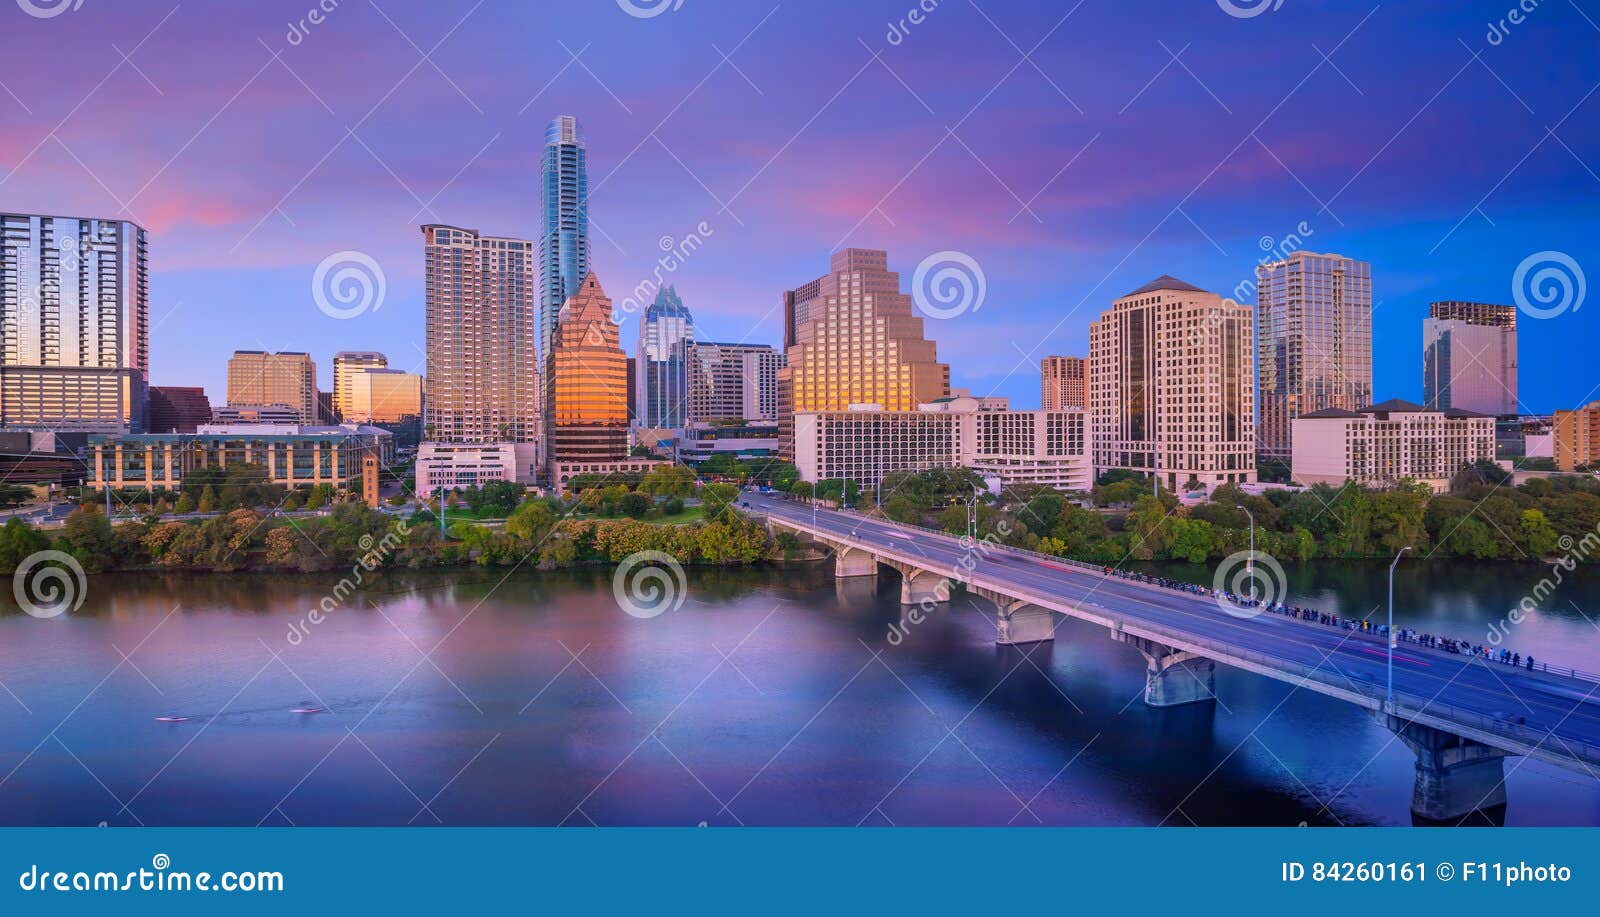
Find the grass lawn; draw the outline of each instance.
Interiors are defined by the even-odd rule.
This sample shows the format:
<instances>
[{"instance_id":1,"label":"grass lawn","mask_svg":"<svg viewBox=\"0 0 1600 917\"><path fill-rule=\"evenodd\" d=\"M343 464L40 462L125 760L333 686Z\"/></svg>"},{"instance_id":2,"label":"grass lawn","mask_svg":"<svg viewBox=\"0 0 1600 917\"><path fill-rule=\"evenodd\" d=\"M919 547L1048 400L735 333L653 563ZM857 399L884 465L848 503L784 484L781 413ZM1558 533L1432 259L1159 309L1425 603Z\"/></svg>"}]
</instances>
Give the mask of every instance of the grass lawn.
<instances>
[{"instance_id":1,"label":"grass lawn","mask_svg":"<svg viewBox=\"0 0 1600 917\"><path fill-rule=\"evenodd\" d=\"M674 525L683 524L703 519L704 510L703 505L686 506L682 512L670 515L665 515L657 519L649 520L657 524Z\"/></svg>"}]
</instances>

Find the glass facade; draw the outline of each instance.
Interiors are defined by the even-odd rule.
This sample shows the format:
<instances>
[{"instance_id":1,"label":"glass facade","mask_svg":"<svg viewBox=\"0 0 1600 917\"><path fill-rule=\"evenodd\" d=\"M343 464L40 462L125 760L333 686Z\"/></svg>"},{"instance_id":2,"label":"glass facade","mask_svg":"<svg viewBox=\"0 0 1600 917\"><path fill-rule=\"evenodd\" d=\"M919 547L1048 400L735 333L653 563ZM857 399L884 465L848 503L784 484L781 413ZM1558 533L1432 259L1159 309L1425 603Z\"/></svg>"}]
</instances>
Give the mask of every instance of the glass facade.
<instances>
[{"instance_id":1,"label":"glass facade","mask_svg":"<svg viewBox=\"0 0 1600 917\"><path fill-rule=\"evenodd\" d=\"M550 365L560 312L567 300L576 294L589 273L588 194L587 154L577 119L571 116L559 116L548 124L541 173L541 224L538 245L538 284L539 350L546 375L545 400L550 401L553 374Z\"/></svg>"},{"instance_id":2,"label":"glass facade","mask_svg":"<svg viewBox=\"0 0 1600 917\"><path fill-rule=\"evenodd\" d=\"M553 463L620 460L628 456L627 359L620 347L618 328L612 317L612 303L592 272L567 304L562 308L552 349L553 398L551 402L549 446Z\"/></svg>"},{"instance_id":3,"label":"glass facade","mask_svg":"<svg viewBox=\"0 0 1600 917\"><path fill-rule=\"evenodd\" d=\"M682 429L687 423L690 404L689 352L694 343L694 326L692 317L673 286L660 289L641 322L636 361L638 419L641 426L648 428Z\"/></svg>"},{"instance_id":4,"label":"glass facade","mask_svg":"<svg viewBox=\"0 0 1600 917\"><path fill-rule=\"evenodd\" d=\"M1356 411L1372 401L1372 293L1370 264L1338 255L1297 251L1282 260L1257 266L1257 314L1260 418L1259 443L1260 454L1286 460L1292 456L1292 420L1304 414L1331 408Z\"/></svg>"}]
</instances>

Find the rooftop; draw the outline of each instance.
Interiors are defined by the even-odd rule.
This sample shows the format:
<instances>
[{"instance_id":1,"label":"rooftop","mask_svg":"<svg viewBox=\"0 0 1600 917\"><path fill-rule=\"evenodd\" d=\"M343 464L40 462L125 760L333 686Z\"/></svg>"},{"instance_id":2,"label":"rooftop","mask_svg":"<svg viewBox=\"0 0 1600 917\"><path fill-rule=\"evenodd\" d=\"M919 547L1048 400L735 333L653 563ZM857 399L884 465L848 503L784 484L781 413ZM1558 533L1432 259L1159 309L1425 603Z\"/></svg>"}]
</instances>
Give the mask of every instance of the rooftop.
<instances>
[{"instance_id":1,"label":"rooftop","mask_svg":"<svg viewBox=\"0 0 1600 917\"><path fill-rule=\"evenodd\" d=\"M1160 291L1198 292L1203 293L1207 291L1169 275L1163 275L1141 287L1126 294L1124 298Z\"/></svg>"}]
</instances>

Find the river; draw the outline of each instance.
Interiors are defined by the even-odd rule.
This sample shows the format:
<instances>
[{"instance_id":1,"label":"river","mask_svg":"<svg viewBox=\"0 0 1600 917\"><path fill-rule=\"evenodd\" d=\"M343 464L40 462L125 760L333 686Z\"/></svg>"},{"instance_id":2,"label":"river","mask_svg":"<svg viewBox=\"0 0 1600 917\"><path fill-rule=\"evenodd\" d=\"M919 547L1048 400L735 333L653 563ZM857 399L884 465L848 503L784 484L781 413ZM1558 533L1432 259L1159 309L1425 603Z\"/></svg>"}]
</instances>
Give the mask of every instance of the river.
<instances>
[{"instance_id":1,"label":"river","mask_svg":"<svg viewBox=\"0 0 1600 917\"><path fill-rule=\"evenodd\" d=\"M1000 649L982 603L962 599L891 638L901 615L895 576L836 583L826 565L784 569L690 570L684 605L648 620L619 612L608 570L549 573L489 570L387 574L318 624L306 619L339 575L93 575L80 610L48 621L0 610L0 825L1265 825L1410 824L1412 754L1357 707L1219 665L1216 703L1155 711L1142 704L1143 659L1095 627L1065 620L1052 643ZM1541 567L1414 560L1400 568L1398 621L1480 642L1544 573ZM1565 583L1543 608L1510 628L1507 646L1542 658L1600 671L1600 578L1588 573ZM1600 780L1516 757L1508 761L1506 824L1600 825ZM1383 614L1386 564L1326 561L1287 569L1290 600L1352 615ZM1164 567L1162 572L1208 582L1205 568Z\"/></svg>"}]
</instances>

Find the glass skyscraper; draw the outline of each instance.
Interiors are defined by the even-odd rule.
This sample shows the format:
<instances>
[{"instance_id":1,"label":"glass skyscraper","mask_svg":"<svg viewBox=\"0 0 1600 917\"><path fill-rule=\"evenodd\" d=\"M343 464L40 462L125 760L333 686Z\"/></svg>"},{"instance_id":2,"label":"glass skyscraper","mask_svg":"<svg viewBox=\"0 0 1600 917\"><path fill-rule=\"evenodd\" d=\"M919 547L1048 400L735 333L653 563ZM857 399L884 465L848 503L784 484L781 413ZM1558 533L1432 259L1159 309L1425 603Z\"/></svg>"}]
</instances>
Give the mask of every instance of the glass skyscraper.
<instances>
[{"instance_id":1,"label":"glass skyscraper","mask_svg":"<svg viewBox=\"0 0 1600 917\"><path fill-rule=\"evenodd\" d=\"M1372 292L1370 263L1341 256L1296 250L1283 259L1257 266L1258 395L1260 411L1258 446L1261 455L1288 461L1292 452L1293 419L1329 407L1354 412L1371 404L1372 396Z\"/></svg>"},{"instance_id":2,"label":"glass skyscraper","mask_svg":"<svg viewBox=\"0 0 1600 917\"><path fill-rule=\"evenodd\" d=\"M127 221L0 212L0 429L126 433L144 431L148 401L147 237L144 228Z\"/></svg>"},{"instance_id":3,"label":"glass skyscraper","mask_svg":"<svg viewBox=\"0 0 1600 917\"><path fill-rule=\"evenodd\" d=\"M552 120L547 128L541 178L541 224L539 240L539 284L540 352L543 359L549 361L561 309L567 299L576 294L589 272L587 153L576 117L563 115Z\"/></svg>"},{"instance_id":4,"label":"glass skyscraper","mask_svg":"<svg viewBox=\"0 0 1600 917\"><path fill-rule=\"evenodd\" d=\"M640 324L640 333L636 357L637 399L640 425L654 429L675 429L684 427L688 419L690 395L689 378L689 351L694 342L694 326L692 316L673 287L668 286L659 290Z\"/></svg>"}]
</instances>

